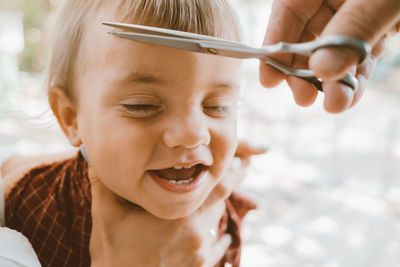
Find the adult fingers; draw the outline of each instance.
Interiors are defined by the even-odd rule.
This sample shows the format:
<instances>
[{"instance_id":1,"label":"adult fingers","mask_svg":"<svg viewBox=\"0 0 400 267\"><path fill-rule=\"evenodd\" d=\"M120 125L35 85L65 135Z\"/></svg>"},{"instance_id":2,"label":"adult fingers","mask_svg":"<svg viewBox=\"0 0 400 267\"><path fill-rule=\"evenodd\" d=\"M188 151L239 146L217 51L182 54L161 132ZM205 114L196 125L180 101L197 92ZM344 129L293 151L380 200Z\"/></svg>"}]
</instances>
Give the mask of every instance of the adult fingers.
<instances>
[{"instance_id":1,"label":"adult fingers","mask_svg":"<svg viewBox=\"0 0 400 267\"><path fill-rule=\"evenodd\" d=\"M188 241L186 242L178 242L184 246L181 250L188 250L188 244L192 244L192 248L191 251L197 251L201 255L209 255L210 249L217 242L218 234L218 230L221 219L223 215L226 211L226 206L224 201L220 201L210 206L206 207L203 205L192 215L183 219L184 225L189 228L193 230L185 230L185 234ZM195 234L193 237L193 233Z\"/></svg>"},{"instance_id":2,"label":"adult fingers","mask_svg":"<svg viewBox=\"0 0 400 267\"><path fill-rule=\"evenodd\" d=\"M201 207L201 209L207 209L212 206L219 202L223 203L223 199L224 201L231 193L233 189L237 183L238 177L234 176L225 175L221 182L218 183L211 192L204 202Z\"/></svg>"},{"instance_id":3,"label":"adult fingers","mask_svg":"<svg viewBox=\"0 0 400 267\"><path fill-rule=\"evenodd\" d=\"M310 1L296 0L275 0L272 6L272 10L265 37L264 45L273 44L281 41L290 42L298 42L300 39L306 25L309 21L319 9L323 1L321 0ZM278 71L274 68L269 66L262 62L260 64L260 82L265 87L271 87L275 86L285 78L285 74ZM283 54L279 55L270 56L274 59L286 65L291 65L292 55L288 54Z\"/></svg>"},{"instance_id":4,"label":"adult fingers","mask_svg":"<svg viewBox=\"0 0 400 267\"><path fill-rule=\"evenodd\" d=\"M244 141L240 141L237 148L229 170L227 175L233 177L231 181L228 180L222 181L221 186L228 188L234 187L239 184L240 184L244 177L247 172L248 167L250 164L250 159L254 156L263 154L267 152L267 149L259 147L254 146ZM226 190L228 194L224 197L228 197L232 190Z\"/></svg>"},{"instance_id":5,"label":"adult fingers","mask_svg":"<svg viewBox=\"0 0 400 267\"><path fill-rule=\"evenodd\" d=\"M338 113L342 112L350 107L351 103L353 102L354 94L355 94L354 90L347 86L337 82L333 81L323 81L323 89L325 97L324 100L324 107L327 112L334 113ZM356 74L356 69L355 65L352 69L351 73Z\"/></svg>"},{"instance_id":6,"label":"adult fingers","mask_svg":"<svg viewBox=\"0 0 400 267\"><path fill-rule=\"evenodd\" d=\"M308 39L313 39L317 37L321 34L325 27L331 19L339 7L339 3L338 3L333 6L334 5L329 5L329 3L324 2L319 9L309 21L306 26L304 31L303 34L305 33L310 36L310 35L314 38L310 38Z\"/></svg>"},{"instance_id":7,"label":"adult fingers","mask_svg":"<svg viewBox=\"0 0 400 267\"><path fill-rule=\"evenodd\" d=\"M302 42L310 41L318 37L323 30L326 25L332 17L341 4L342 0L331 0L330 3L324 2L319 9L307 24L304 30L300 40ZM286 79L287 82L292 91L294 99L297 105L304 106L309 106L314 103L318 95L318 91L313 85L308 82L298 78L289 75ZM308 69L308 57L296 55L293 61L292 67L297 68Z\"/></svg>"},{"instance_id":8,"label":"adult fingers","mask_svg":"<svg viewBox=\"0 0 400 267\"><path fill-rule=\"evenodd\" d=\"M371 77L375 67L376 63L376 57L368 57L362 64L358 66L356 71L355 76L358 82L358 88L355 92L348 87L339 83L331 81L324 81L323 86L325 95L324 104L325 110L331 113L338 113L342 112L347 109L353 107L361 98L367 86L367 82ZM354 69L357 67L353 67L353 73L355 72Z\"/></svg>"},{"instance_id":9,"label":"adult fingers","mask_svg":"<svg viewBox=\"0 0 400 267\"><path fill-rule=\"evenodd\" d=\"M361 65L357 67L357 70L356 77L358 81L359 85L359 87L356 93L355 93L353 101L350 107L354 106L361 98L367 86L367 81L369 80L373 73L376 65L377 59L374 57L368 57Z\"/></svg>"},{"instance_id":10,"label":"adult fingers","mask_svg":"<svg viewBox=\"0 0 400 267\"><path fill-rule=\"evenodd\" d=\"M264 148L256 147L244 141L240 141L235 152L234 158L233 158L229 169L227 173L220 183L216 186L215 190L216 194L215 195L219 200L227 198L231 193L233 189L240 183L244 176L250 163L250 158L255 155L260 155L266 153L267 150Z\"/></svg>"},{"instance_id":11,"label":"adult fingers","mask_svg":"<svg viewBox=\"0 0 400 267\"><path fill-rule=\"evenodd\" d=\"M198 232L201 239L201 247L208 248L212 246L217 240L218 236L218 232L219 226L221 219L226 211L226 206L224 201L219 201L221 202L216 203L212 206L206 209L202 208L195 216L196 216L195 220L191 219L191 225L196 227L194 231Z\"/></svg>"},{"instance_id":12,"label":"adult fingers","mask_svg":"<svg viewBox=\"0 0 400 267\"><path fill-rule=\"evenodd\" d=\"M287 78L287 82L293 94L294 99L297 105L302 106L304 107L309 106L314 103L317 97L318 93L318 92L313 85L306 81L299 78L293 77L291 76Z\"/></svg>"},{"instance_id":13,"label":"adult fingers","mask_svg":"<svg viewBox=\"0 0 400 267\"><path fill-rule=\"evenodd\" d=\"M314 103L315 99L317 98L318 92L316 88L310 83L301 79L291 76L286 79L288 84L292 91L296 104L303 106L308 106ZM300 55L296 55L294 58L293 65L294 68L303 69L308 69L308 57ZM301 42L305 42L310 40L314 38L314 34L306 30L302 37ZM315 34L319 34L317 28L313 28ZM323 7L320 8L323 9Z\"/></svg>"},{"instance_id":14,"label":"adult fingers","mask_svg":"<svg viewBox=\"0 0 400 267\"><path fill-rule=\"evenodd\" d=\"M343 85L333 82L325 82L324 85L325 99L324 103L325 109L329 112L334 113L338 113L352 107L357 103L358 103L366 89L368 81L372 75L374 71L377 59L377 57L380 57L384 48L385 40L383 39L376 45L372 52L372 56L366 58L364 62L356 67L356 71L355 76L358 81L358 88L355 93L349 90L349 88Z\"/></svg>"},{"instance_id":15,"label":"adult fingers","mask_svg":"<svg viewBox=\"0 0 400 267\"><path fill-rule=\"evenodd\" d=\"M383 55L384 51L384 50L386 46L387 41L386 36L383 38L373 47L372 52L371 54L374 59L378 59Z\"/></svg>"},{"instance_id":16,"label":"adult fingers","mask_svg":"<svg viewBox=\"0 0 400 267\"><path fill-rule=\"evenodd\" d=\"M397 22L399 23L397 23L392 27L388 33L388 35L393 35L399 33L400 33L400 21Z\"/></svg>"},{"instance_id":17,"label":"adult fingers","mask_svg":"<svg viewBox=\"0 0 400 267\"><path fill-rule=\"evenodd\" d=\"M230 234L225 234L221 239L214 244L210 252L210 255L206 258L208 259L206 262L205 266L208 267L212 267L216 265L222 258L223 257L230 246L232 242L232 238Z\"/></svg>"},{"instance_id":18,"label":"adult fingers","mask_svg":"<svg viewBox=\"0 0 400 267\"><path fill-rule=\"evenodd\" d=\"M243 141L240 141L235 152L235 157L243 158L247 158L253 156L251 155L255 155L264 154L266 151L266 149L258 147L253 146L247 142Z\"/></svg>"},{"instance_id":19,"label":"adult fingers","mask_svg":"<svg viewBox=\"0 0 400 267\"><path fill-rule=\"evenodd\" d=\"M235 156L232 161L231 165L227 172L220 182L216 185L203 204L202 207L205 208L212 206L215 202L221 201L225 199L230 195L232 191L240 182L245 175L246 169L249 164L251 156L256 155L263 154L267 151L262 148L255 147L244 141L240 141L235 152Z\"/></svg>"},{"instance_id":20,"label":"adult fingers","mask_svg":"<svg viewBox=\"0 0 400 267\"><path fill-rule=\"evenodd\" d=\"M335 82L325 81L327 82L323 82L323 89L325 94L324 103L324 107L327 112L332 113L339 113L349 108L353 100L354 94L353 90L347 86L343 85L339 83Z\"/></svg>"},{"instance_id":21,"label":"adult fingers","mask_svg":"<svg viewBox=\"0 0 400 267\"><path fill-rule=\"evenodd\" d=\"M246 168L248 164L247 160L242 161L241 159L237 157L233 159L231 166L225 175L222 179L213 189L207 198L203 203L202 208L207 208L213 205L218 202L222 202L229 197L233 190L240 182L244 176L243 168Z\"/></svg>"},{"instance_id":22,"label":"adult fingers","mask_svg":"<svg viewBox=\"0 0 400 267\"><path fill-rule=\"evenodd\" d=\"M204 227L205 225L207 229L207 235L212 237L212 232L211 234L210 229L218 229L218 226L221 218L225 212L226 210L226 205L224 201L220 201L204 210L203 208L204 211L202 215L201 214L202 218L207 218L207 223L204 223L203 220L199 220ZM197 226L201 228L201 225Z\"/></svg>"},{"instance_id":23,"label":"adult fingers","mask_svg":"<svg viewBox=\"0 0 400 267\"><path fill-rule=\"evenodd\" d=\"M202 218L207 217L207 224L199 220L200 225L197 225L197 228L204 228L205 226L209 228L213 226L216 226L225 211L226 207L225 203L223 198L217 194L213 190L208 197L197 211L192 215L194 216L187 217L189 222L193 223L193 218ZM203 236L207 233L203 230ZM181 219L185 221L185 217Z\"/></svg>"},{"instance_id":24,"label":"adult fingers","mask_svg":"<svg viewBox=\"0 0 400 267\"><path fill-rule=\"evenodd\" d=\"M396 0L367 1L365 0L349 0L344 3L325 28L322 35L326 35L339 34L353 36L369 43L374 46L382 37L386 33L400 21L400 1ZM310 68L315 72L318 77L331 80L338 79L344 75L359 59L359 54L354 50L346 48L327 48L316 51L310 58Z\"/></svg>"}]
</instances>

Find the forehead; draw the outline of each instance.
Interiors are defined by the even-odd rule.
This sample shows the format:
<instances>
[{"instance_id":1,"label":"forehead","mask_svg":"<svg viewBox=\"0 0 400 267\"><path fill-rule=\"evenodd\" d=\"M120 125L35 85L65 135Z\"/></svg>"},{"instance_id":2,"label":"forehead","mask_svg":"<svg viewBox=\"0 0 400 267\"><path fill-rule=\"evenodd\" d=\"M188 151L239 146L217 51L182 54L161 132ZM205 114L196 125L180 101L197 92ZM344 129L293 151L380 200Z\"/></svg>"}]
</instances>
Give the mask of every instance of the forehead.
<instances>
[{"instance_id":1,"label":"forehead","mask_svg":"<svg viewBox=\"0 0 400 267\"><path fill-rule=\"evenodd\" d=\"M104 21L118 21L115 10L103 8L87 22L86 28L83 34L79 58L83 59L79 65L80 71L78 77L83 73L90 71L94 72L100 72L105 76L113 76L114 79L122 79L127 76L130 72L151 73L157 76L162 76L170 78L178 77L182 75L193 78L223 80L229 83L237 83L237 79L238 75L233 73L238 71L239 64L239 60L228 58L185 51L156 45L146 44L130 40L119 38L107 33L111 29L101 24ZM197 77L199 73L201 73L202 77Z\"/></svg>"}]
</instances>

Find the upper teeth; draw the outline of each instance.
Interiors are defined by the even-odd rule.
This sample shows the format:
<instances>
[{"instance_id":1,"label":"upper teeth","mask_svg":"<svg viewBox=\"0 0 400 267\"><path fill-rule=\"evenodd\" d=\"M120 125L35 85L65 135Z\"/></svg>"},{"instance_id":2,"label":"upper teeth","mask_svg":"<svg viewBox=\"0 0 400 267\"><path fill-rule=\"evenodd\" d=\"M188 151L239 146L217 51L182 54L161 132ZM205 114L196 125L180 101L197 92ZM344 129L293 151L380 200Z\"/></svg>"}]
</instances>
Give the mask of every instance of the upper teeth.
<instances>
[{"instance_id":1,"label":"upper teeth","mask_svg":"<svg viewBox=\"0 0 400 267\"><path fill-rule=\"evenodd\" d=\"M179 170L183 168L188 169L189 169L193 166L174 166L173 169Z\"/></svg>"},{"instance_id":2,"label":"upper teeth","mask_svg":"<svg viewBox=\"0 0 400 267\"><path fill-rule=\"evenodd\" d=\"M179 170L183 168L183 166L174 166L173 168L177 170Z\"/></svg>"}]
</instances>

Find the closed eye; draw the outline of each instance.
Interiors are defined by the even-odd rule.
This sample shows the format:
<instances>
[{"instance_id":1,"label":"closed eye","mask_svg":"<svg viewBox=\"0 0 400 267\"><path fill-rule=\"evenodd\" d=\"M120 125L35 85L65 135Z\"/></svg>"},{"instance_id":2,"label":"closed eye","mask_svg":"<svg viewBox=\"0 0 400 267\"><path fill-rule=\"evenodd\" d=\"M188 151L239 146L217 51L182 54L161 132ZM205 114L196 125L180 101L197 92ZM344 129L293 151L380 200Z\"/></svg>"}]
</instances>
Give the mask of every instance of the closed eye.
<instances>
[{"instance_id":1,"label":"closed eye","mask_svg":"<svg viewBox=\"0 0 400 267\"><path fill-rule=\"evenodd\" d=\"M228 106L205 106L204 109L207 114L212 117L215 117L220 118L225 117L229 115L231 111L231 108Z\"/></svg>"},{"instance_id":2,"label":"closed eye","mask_svg":"<svg viewBox=\"0 0 400 267\"><path fill-rule=\"evenodd\" d=\"M161 107L156 105L146 104L123 104L122 106L121 104L121 109L126 112L130 116L134 117L139 118L151 117L157 114L161 111Z\"/></svg>"}]
</instances>

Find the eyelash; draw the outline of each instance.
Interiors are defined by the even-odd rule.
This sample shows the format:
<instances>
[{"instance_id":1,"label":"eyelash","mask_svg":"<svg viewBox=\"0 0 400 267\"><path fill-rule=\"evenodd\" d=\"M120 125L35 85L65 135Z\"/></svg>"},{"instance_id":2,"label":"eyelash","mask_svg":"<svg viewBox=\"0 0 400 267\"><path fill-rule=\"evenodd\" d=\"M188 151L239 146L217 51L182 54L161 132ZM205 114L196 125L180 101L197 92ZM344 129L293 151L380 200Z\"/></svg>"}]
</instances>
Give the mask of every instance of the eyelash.
<instances>
[{"instance_id":1,"label":"eyelash","mask_svg":"<svg viewBox=\"0 0 400 267\"><path fill-rule=\"evenodd\" d=\"M134 116L141 117L149 117L153 116L157 114L160 108L160 106L147 104L122 104L122 109L127 112ZM226 116L229 115L231 109L227 106L205 106L204 108L206 112L209 116L214 117L221 118Z\"/></svg>"},{"instance_id":2,"label":"eyelash","mask_svg":"<svg viewBox=\"0 0 400 267\"><path fill-rule=\"evenodd\" d=\"M132 105L128 104L124 104L123 107L125 109L128 111L133 111L131 112L140 111L148 111L157 109L160 107L153 105L139 104Z\"/></svg>"},{"instance_id":3,"label":"eyelash","mask_svg":"<svg viewBox=\"0 0 400 267\"><path fill-rule=\"evenodd\" d=\"M223 117L229 114L230 110L230 107L224 106L206 106L205 109L218 112L218 114L209 114L210 116L217 117Z\"/></svg>"},{"instance_id":4,"label":"eyelash","mask_svg":"<svg viewBox=\"0 0 400 267\"><path fill-rule=\"evenodd\" d=\"M139 117L146 117L151 116L157 114L160 108L160 107L156 105L144 104L123 104L122 107L123 110L135 116L135 115Z\"/></svg>"}]
</instances>

